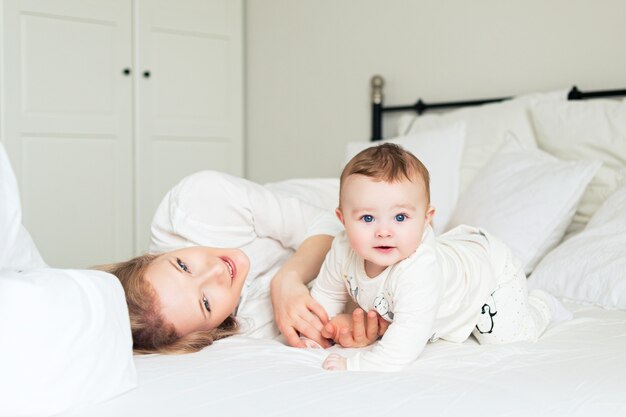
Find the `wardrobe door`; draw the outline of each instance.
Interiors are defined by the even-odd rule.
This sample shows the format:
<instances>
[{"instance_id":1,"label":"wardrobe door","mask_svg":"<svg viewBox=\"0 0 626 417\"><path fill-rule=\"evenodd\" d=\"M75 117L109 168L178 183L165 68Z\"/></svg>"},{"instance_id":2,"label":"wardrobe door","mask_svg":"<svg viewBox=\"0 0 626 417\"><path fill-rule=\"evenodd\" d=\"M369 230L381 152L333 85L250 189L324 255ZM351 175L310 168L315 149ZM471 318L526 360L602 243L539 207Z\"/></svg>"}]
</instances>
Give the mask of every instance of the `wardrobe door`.
<instances>
[{"instance_id":1,"label":"wardrobe door","mask_svg":"<svg viewBox=\"0 0 626 417\"><path fill-rule=\"evenodd\" d=\"M149 227L156 208L166 192L186 175L204 169L218 170L237 175L243 175L244 157L243 139L242 12L242 0L136 0L136 54L137 84L136 88L137 192L136 208L137 230L137 251L142 252L147 249L150 235Z\"/></svg>"},{"instance_id":2,"label":"wardrobe door","mask_svg":"<svg viewBox=\"0 0 626 417\"><path fill-rule=\"evenodd\" d=\"M131 66L131 4L126 0L30 0L3 0L3 137L16 172L21 192L24 222L47 263L56 267L83 267L127 258L133 254L132 190L132 77L123 70Z\"/></svg>"}]
</instances>

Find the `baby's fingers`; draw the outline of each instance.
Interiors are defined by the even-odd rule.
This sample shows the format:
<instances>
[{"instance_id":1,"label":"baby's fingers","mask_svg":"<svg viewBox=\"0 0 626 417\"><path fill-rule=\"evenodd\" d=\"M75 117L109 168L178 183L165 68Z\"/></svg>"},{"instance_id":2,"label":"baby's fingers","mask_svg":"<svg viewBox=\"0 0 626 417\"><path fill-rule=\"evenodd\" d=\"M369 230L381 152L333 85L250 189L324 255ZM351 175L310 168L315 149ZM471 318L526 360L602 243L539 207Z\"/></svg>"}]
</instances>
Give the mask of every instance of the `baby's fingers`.
<instances>
[{"instance_id":1,"label":"baby's fingers","mask_svg":"<svg viewBox=\"0 0 626 417\"><path fill-rule=\"evenodd\" d=\"M324 369L333 371L340 370L346 370L347 360L340 355L333 353L328 356L324 361L322 365Z\"/></svg>"},{"instance_id":2,"label":"baby's fingers","mask_svg":"<svg viewBox=\"0 0 626 417\"><path fill-rule=\"evenodd\" d=\"M385 332L386 332L388 328L390 323L384 319L379 315L377 315L378 321L378 334L379 336L383 336Z\"/></svg>"},{"instance_id":3,"label":"baby's fingers","mask_svg":"<svg viewBox=\"0 0 626 417\"><path fill-rule=\"evenodd\" d=\"M350 329L344 328L343 328L339 330L338 342L342 347L346 348L359 347L356 342Z\"/></svg>"},{"instance_id":4,"label":"baby's fingers","mask_svg":"<svg viewBox=\"0 0 626 417\"><path fill-rule=\"evenodd\" d=\"M352 313L353 327L352 336L355 344L361 344L366 338L366 330L365 315L364 311L360 308L356 308Z\"/></svg>"}]
</instances>

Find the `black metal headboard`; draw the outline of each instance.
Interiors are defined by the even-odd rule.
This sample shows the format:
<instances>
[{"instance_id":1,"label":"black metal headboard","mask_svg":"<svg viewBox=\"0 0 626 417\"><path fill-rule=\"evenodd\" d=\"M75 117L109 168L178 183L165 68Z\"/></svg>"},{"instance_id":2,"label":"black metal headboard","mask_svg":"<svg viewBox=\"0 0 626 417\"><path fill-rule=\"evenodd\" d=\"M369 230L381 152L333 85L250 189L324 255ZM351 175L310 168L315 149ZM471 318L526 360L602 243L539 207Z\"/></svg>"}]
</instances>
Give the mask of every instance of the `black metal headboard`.
<instances>
[{"instance_id":1,"label":"black metal headboard","mask_svg":"<svg viewBox=\"0 0 626 417\"><path fill-rule=\"evenodd\" d=\"M371 80L372 118L372 135L371 140L374 141L382 139L382 123L384 113L413 111L420 115L430 109L449 109L461 107L474 106L503 101L512 98L508 97L437 103L426 103L420 99L415 103L409 105L387 106L383 106L383 95L384 79L378 75L374 75ZM568 100L578 100L591 98L610 97L626 96L626 89L582 92L574 85L568 94Z\"/></svg>"}]
</instances>

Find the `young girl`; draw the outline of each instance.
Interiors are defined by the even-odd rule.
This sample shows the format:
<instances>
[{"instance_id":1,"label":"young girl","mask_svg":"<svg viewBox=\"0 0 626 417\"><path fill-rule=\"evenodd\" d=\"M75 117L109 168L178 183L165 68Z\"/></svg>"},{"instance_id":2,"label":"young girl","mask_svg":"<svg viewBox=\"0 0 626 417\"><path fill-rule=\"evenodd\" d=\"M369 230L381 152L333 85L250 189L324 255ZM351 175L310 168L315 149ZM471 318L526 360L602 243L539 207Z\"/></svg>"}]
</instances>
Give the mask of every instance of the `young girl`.
<instances>
[{"instance_id":1,"label":"young girl","mask_svg":"<svg viewBox=\"0 0 626 417\"><path fill-rule=\"evenodd\" d=\"M240 332L256 337L273 337L277 335L276 324L290 346L305 347L299 333L325 346L329 345L321 330L328 318L321 306L311 298L306 284L316 276L334 235L341 231L341 226L328 211L307 204L298 199L281 196L258 184L218 172L204 171L187 177L166 194L156 213L152 226L151 253L119 264L109 265L105 269L119 277L125 290L130 314L135 351L139 353L181 353L197 351L216 340ZM377 320L366 320L362 312L357 311L354 333L345 331L339 341L344 346L366 345L376 339L378 329Z\"/></svg>"},{"instance_id":2,"label":"young girl","mask_svg":"<svg viewBox=\"0 0 626 417\"><path fill-rule=\"evenodd\" d=\"M554 297L542 291L533 291L529 297L526 287L526 278L520 262L513 257L508 247L493 236L479 228L460 226L435 239L430 223L435 210L430 206L429 173L417 158L397 145L384 144L361 151L343 169L340 184L340 203L336 213L346 230L335 239L312 289L312 294L331 317L341 312L349 296L365 310L375 309L390 325L382 339L371 351L358 353L347 359L336 353L328 356L322 367L331 370L378 370L389 371L403 369L417 358L427 342L441 339L461 343L473 333L480 343L505 343L524 340L535 341L562 307Z\"/></svg>"}]
</instances>

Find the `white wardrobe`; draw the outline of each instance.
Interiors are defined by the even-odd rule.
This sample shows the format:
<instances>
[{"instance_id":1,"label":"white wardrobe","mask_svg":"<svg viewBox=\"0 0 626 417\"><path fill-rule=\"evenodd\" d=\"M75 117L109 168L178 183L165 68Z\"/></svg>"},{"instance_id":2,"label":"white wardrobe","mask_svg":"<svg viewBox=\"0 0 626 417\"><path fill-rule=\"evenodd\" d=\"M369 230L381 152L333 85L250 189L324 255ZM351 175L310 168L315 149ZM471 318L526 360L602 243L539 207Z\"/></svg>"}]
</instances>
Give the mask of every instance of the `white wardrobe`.
<instances>
[{"instance_id":1,"label":"white wardrobe","mask_svg":"<svg viewBox=\"0 0 626 417\"><path fill-rule=\"evenodd\" d=\"M7 149L20 185L24 222L46 261L54 267L83 267L126 259L147 249L151 218L164 193L185 175L203 169L216 169L238 175L244 175L243 106L243 13L241 0L2 0L1 85L1 139Z\"/></svg>"}]
</instances>

